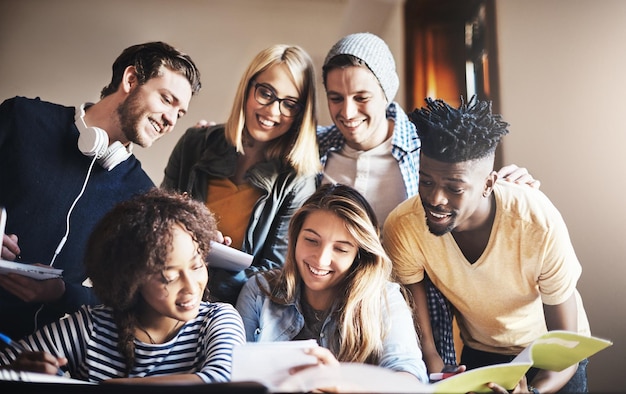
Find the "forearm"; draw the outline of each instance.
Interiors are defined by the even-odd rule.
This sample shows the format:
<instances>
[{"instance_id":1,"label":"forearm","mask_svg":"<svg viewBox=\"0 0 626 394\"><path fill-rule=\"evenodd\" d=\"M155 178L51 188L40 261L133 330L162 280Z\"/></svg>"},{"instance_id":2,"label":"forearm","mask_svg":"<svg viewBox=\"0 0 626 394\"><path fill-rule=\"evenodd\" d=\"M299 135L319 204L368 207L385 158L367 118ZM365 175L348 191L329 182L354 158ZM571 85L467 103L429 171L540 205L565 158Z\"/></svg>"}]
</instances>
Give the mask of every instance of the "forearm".
<instances>
[{"instance_id":1,"label":"forearm","mask_svg":"<svg viewBox=\"0 0 626 394\"><path fill-rule=\"evenodd\" d=\"M419 338L424 361L426 365L428 373L441 372L444 366L443 361L437 350L434 339L427 303L427 296L423 280L422 282L410 285L408 287L413 297L414 316L416 320L417 327L416 328Z\"/></svg>"},{"instance_id":2,"label":"forearm","mask_svg":"<svg viewBox=\"0 0 626 394\"><path fill-rule=\"evenodd\" d=\"M540 370L535 377L529 384L536 388L541 393L556 392L566 385L569 380L573 377L578 367L578 362L562 371L558 372L544 370Z\"/></svg>"},{"instance_id":3,"label":"forearm","mask_svg":"<svg viewBox=\"0 0 626 394\"><path fill-rule=\"evenodd\" d=\"M575 294L572 294L567 300L560 304L554 305L550 305L544 304L544 312L546 323L548 330L563 330L577 332L578 330L577 318L578 314ZM562 388L574 375L578 367L578 363L559 372L540 370L530 384L539 390L540 393L545 392L555 392Z\"/></svg>"}]
</instances>

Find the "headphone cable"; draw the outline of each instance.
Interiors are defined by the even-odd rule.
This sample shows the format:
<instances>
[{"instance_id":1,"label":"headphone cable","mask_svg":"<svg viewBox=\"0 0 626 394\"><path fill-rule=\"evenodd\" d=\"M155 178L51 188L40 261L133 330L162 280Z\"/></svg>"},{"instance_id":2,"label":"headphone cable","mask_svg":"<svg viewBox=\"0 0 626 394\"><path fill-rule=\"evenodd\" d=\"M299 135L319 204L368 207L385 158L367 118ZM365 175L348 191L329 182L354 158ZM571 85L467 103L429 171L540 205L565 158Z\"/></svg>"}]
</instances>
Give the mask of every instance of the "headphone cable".
<instances>
[{"instance_id":1,"label":"headphone cable","mask_svg":"<svg viewBox=\"0 0 626 394\"><path fill-rule=\"evenodd\" d=\"M80 192L75 199L72 204L67 214L66 219L66 230L64 235L60 241L49 264L50 267L52 267L55 261L57 256L59 255L65 244L69 235L70 227L70 217L73 210L75 206L84 193L94 165L97 159L97 155L94 156L91 162ZM35 313L34 318L34 331L36 331L38 326L38 316L45 304L42 304Z\"/></svg>"}]
</instances>

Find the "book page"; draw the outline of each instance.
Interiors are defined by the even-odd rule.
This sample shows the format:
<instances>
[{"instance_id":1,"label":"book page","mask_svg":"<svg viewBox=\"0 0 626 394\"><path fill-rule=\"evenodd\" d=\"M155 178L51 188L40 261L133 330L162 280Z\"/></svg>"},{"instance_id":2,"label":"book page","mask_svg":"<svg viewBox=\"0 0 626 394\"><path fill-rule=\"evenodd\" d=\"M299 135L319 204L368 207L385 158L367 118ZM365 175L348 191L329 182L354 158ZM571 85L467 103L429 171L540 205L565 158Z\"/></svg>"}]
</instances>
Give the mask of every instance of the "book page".
<instances>
[{"instance_id":1,"label":"book page","mask_svg":"<svg viewBox=\"0 0 626 394\"><path fill-rule=\"evenodd\" d=\"M341 363L336 367L320 366L310 367L291 375L271 392L326 392L349 393L433 393L434 385L422 383L415 377L378 366L359 363Z\"/></svg>"},{"instance_id":2,"label":"book page","mask_svg":"<svg viewBox=\"0 0 626 394\"><path fill-rule=\"evenodd\" d=\"M532 361L534 367L558 372L612 345L612 342L601 338L585 336L572 332L558 330L554 330L546 333L536 340L516 357L512 362L521 362Z\"/></svg>"},{"instance_id":3,"label":"book page","mask_svg":"<svg viewBox=\"0 0 626 394\"><path fill-rule=\"evenodd\" d=\"M297 340L295 341L263 342L242 344L233 348L231 381L235 382L248 381L258 382L271 389L276 387L290 376L289 370L294 367L306 365L317 365L317 357L304 353L305 349L319 346L315 340Z\"/></svg>"},{"instance_id":4,"label":"book page","mask_svg":"<svg viewBox=\"0 0 626 394\"><path fill-rule=\"evenodd\" d=\"M524 375L530 368L532 363L509 363L499 364L477 368L466 371L445 379L433 384L435 393L465 393L470 392L483 393L492 392L492 390L486 386L486 383L493 382L511 391L519 382Z\"/></svg>"},{"instance_id":5,"label":"book page","mask_svg":"<svg viewBox=\"0 0 626 394\"><path fill-rule=\"evenodd\" d=\"M509 390L513 389L529 369L533 367L555 371L560 371L586 358L611 345L610 341L594 337L588 337L572 332L554 330L541 336L520 353L509 363L497 364L469 370L438 382L434 384L436 393L492 392L484 385L489 382L494 382Z\"/></svg>"}]
</instances>

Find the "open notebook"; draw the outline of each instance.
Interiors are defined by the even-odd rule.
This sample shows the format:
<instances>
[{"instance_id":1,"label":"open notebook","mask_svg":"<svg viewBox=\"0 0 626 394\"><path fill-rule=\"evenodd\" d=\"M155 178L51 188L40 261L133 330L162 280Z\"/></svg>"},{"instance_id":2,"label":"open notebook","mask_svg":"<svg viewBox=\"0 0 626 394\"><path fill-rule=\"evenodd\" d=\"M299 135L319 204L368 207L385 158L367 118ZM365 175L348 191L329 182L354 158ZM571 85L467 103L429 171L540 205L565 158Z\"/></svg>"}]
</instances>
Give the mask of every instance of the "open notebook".
<instances>
[{"instance_id":1,"label":"open notebook","mask_svg":"<svg viewBox=\"0 0 626 394\"><path fill-rule=\"evenodd\" d=\"M432 384L419 382L415 379L382 367L357 363L343 363L337 368L311 366L293 374L289 372L291 367L316 364L315 358L305 353L304 348L318 346L315 341L270 342L266 343L248 343L235 347L233 354L232 381L254 381L262 383L273 393L292 392L308 392L316 390L355 393L444 393L491 392L485 383L494 382L510 390L514 388L531 366L547 370L560 371L612 345L611 341L594 337L583 336L573 332L561 331L550 331L536 340L523 351L510 363L498 364L470 370Z\"/></svg>"}]
</instances>

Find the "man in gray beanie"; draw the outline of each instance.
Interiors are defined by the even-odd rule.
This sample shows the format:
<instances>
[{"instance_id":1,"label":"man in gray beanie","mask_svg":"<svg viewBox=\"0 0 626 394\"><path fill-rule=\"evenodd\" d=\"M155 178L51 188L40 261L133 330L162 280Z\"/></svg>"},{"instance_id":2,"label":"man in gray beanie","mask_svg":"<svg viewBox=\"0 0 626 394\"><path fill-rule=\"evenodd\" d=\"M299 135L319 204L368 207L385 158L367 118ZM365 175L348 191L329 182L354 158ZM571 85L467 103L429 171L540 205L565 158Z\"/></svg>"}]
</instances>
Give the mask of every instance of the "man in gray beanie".
<instances>
[{"instance_id":1,"label":"man in gray beanie","mask_svg":"<svg viewBox=\"0 0 626 394\"><path fill-rule=\"evenodd\" d=\"M374 75L378 81L389 103L393 102L399 86L399 79L396 70L395 61L391 52L387 45L382 39L375 35L370 33L355 33L347 36L343 38L334 45L328 53L324 62L325 68L334 57L342 55L351 55L362 60L367 67Z\"/></svg>"},{"instance_id":2,"label":"man in gray beanie","mask_svg":"<svg viewBox=\"0 0 626 394\"><path fill-rule=\"evenodd\" d=\"M389 212L408 197L416 194L418 185L419 151L420 145L414 127L402 109L394 100L399 84L394 58L386 43L376 35L369 33L355 33L342 38L331 48L324 62L323 79L327 94L329 111L334 125L324 128L318 128L318 139L324 172L322 183L341 183L353 186L366 197L376 212L380 223L384 221ZM370 181L360 183L360 179ZM385 190L384 196L380 191Z\"/></svg>"},{"instance_id":3,"label":"man in gray beanie","mask_svg":"<svg viewBox=\"0 0 626 394\"><path fill-rule=\"evenodd\" d=\"M373 207L380 223L384 222L389 212L401 202L416 195L418 190L420 143L415 127L399 104L393 101L400 85L393 56L387 44L379 37L370 33L355 33L341 38L330 50L324 61L323 80L327 95L329 112L334 124L327 127L318 127L318 143L324 172L320 182L345 184L353 187L363 194ZM445 365L457 365L452 334L452 316L447 301L433 285L428 290L429 311L436 349L424 348L425 360L429 351L437 351ZM518 183L524 183L536 187L540 186L525 169L510 164L499 171L499 177Z\"/></svg>"}]
</instances>

